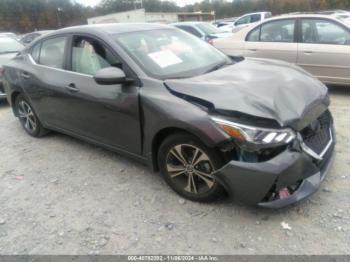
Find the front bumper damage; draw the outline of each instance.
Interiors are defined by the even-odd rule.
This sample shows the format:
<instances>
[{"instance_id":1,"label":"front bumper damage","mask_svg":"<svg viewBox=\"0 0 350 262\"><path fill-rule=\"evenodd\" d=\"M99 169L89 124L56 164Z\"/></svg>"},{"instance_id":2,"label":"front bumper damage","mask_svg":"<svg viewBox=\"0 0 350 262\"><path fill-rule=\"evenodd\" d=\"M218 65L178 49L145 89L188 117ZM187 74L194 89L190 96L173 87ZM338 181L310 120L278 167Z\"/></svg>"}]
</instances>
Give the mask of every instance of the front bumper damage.
<instances>
[{"instance_id":1,"label":"front bumper damage","mask_svg":"<svg viewBox=\"0 0 350 262\"><path fill-rule=\"evenodd\" d=\"M317 191L320 185L330 168L334 158L334 154L335 140L334 140L321 161L315 159L302 150L287 149L269 161L256 163L250 163L235 161L230 162L214 174L217 180L223 185L234 200L243 204L275 209L282 208L305 199ZM297 185L297 189L287 197L270 201L266 200L266 196L270 193L272 189L277 192L287 187Z\"/></svg>"}]
</instances>

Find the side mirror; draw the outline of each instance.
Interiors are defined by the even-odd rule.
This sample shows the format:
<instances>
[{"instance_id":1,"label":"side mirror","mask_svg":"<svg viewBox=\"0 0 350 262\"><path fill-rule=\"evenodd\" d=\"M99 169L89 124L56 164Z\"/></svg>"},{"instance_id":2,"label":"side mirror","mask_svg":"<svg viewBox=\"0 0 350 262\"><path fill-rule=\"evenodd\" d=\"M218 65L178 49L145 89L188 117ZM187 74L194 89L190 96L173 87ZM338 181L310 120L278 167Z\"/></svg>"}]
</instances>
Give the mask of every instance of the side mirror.
<instances>
[{"instance_id":1,"label":"side mirror","mask_svg":"<svg viewBox=\"0 0 350 262\"><path fill-rule=\"evenodd\" d=\"M116 67L107 67L109 68L104 68L100 70L95 74L93 78L94 78L95 82L101 85L108 85L121 84L125 82L126 80L126 76L124 72L120 69Z\"/></svg>"}]
</instances>

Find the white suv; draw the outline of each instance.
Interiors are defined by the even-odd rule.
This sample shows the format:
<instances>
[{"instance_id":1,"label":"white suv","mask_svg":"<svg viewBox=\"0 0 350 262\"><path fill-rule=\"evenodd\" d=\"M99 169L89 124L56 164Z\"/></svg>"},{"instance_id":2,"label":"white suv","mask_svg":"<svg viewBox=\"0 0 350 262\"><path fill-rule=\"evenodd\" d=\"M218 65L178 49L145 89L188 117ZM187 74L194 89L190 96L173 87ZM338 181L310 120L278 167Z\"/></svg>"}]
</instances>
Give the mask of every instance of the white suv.
<instances>
[{"instance_id":1,"label":"white suv","mask_svg":"<svg viewBox=\"0 0 350 262\"><path fill-rule=\"evenodd\" d=\"M273 16L271 12L258 12L256 13L252 13L246 14L240 17L233 23L226 26L224 26L220 27L220 30L224 32L230 32L235 33L239 31L243 28L250 24L260 22Z\"/></svg>"}]
</instances>

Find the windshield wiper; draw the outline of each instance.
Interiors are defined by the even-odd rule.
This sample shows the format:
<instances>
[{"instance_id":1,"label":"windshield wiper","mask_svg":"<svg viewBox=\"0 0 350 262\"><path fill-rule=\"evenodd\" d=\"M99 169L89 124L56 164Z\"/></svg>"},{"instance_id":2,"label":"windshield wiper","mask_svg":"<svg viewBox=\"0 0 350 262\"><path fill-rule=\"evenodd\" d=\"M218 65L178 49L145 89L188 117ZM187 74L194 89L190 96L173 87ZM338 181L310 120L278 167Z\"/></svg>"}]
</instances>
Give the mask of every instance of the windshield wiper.
<instances>
[{"instance_id":1,"label":"windshield wiper","mask_svg":"<svg viewBox=\"0 0 350 262\"><path fill-rule=\"evenodd\" d=\"M228 64L226 60L225 62L217 64L206 71L203 73L205 74L215 71L223 67Z\"/></svg>"}]
</instances>

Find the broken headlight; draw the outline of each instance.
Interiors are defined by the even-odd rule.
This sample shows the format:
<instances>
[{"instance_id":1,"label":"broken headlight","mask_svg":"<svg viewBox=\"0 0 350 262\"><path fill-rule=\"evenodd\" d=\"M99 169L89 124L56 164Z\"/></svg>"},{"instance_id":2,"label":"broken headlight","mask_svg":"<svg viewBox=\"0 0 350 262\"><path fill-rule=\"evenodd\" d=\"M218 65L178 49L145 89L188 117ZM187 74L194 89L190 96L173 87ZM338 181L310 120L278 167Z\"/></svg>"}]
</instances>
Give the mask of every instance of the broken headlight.
<instances>
[{"instance_id":1,"label":"broken headlight","mask_svg":"<svg viewBox=\"0 0 350 262\"><path fill-rule=\"evenodd\" d=\"M229 135L237 141L241 143L247 143L253 146L264 147L271 147L288 144L293 141L296 137L295 133L292 129L288 128L282 129L273 129L257 127L245 125L229 121L220 118L214 117L210 118L217 124Z\"/></svg>"}]
</instances>

